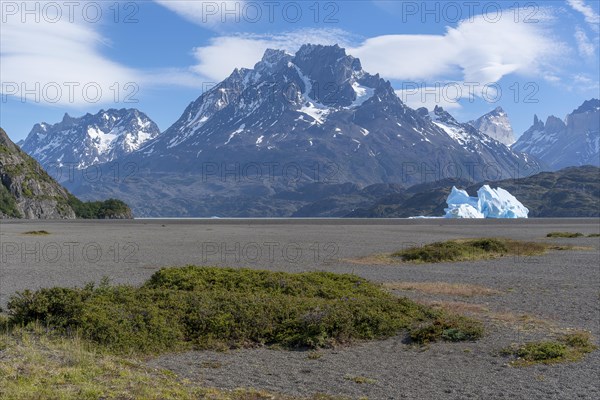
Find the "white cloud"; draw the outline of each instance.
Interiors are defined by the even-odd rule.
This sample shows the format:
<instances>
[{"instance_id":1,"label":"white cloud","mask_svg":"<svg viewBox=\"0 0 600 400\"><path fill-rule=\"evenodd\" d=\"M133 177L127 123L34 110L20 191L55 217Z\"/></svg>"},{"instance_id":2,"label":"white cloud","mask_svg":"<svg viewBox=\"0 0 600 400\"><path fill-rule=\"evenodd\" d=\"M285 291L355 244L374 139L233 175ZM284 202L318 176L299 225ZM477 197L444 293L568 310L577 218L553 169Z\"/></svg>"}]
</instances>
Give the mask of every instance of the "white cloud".
<instances>
[{"instance_id":1,"label":"white cloud","mask_svg":"<svg viewBox=\"0 0 600 400\"><path fill-rule=\"evenodd\" d=\"M454 82L450 81L442 82L409 82L403 81L399 90L395 91L398 96L401 100L412 108L416 109L421 107L425 107L432 111L436 105L448 110L453 109L461 109L463 103L473 103L479 100L482 100L490 104L494 104L501 100L503 93L503 88L498 84L494 83L482 85L471 82Z\"/></svg>"},{"instance_id":2,"label":"white cloud","mask_svg":"<svg viewBox=\"0 0 600 400\"><path fill-rule=\"evenodd\" d=\"M366 70L381 72L386 78L420 80L442 79L451 74L460 73L465 81L485 83L496 82L506 75L512 73L535 75L548 60L560 54L563 45L551 37L541 22L536 24L519 23L507 17L495 22L490 22L480 16L459 23L456 28L449 28L444 35L393 35L381 36L369 39L355 49L349 49L350 53L360 58Z\"/></svg>"},{"instance_id":3,"label":"white cloud","mask_svg":"<svg viewBox=\"0 0 600 400\"><path fill-rule=\"evenodd\" d=\"M189 69L138 70L113 61L102 53L111 45L110 41L99 32L105 26L112 15L108 7L113 3L105 3L103 13L107 20L83 20L80 3L73 12L61 2L37 2L37 14L23 15L20 11L21 3L1 1L3 13L2 30L0 37L0 70L2 99L9 96L25 102L76 108L83 108L93 105L127 105L126 100L139 100L146 88L163 85L173 85L189 87L202 87L202 78ZM59 8L45 7L45 4L56 4ZM28 6L27 10L34 10L33 6Z\"/></svg>"},{"instance_id":4,"label":"white cloud","mask_svg":"<svg viewBox=\"0 0 600 400\"><path fill-rule=\"evenodd\" d=\"M572 77L572 81L577 85L571 85L571 87L580 90L584 91L591 90L596 90L600 87L600 83L598 81L597 77L595 78L589 76L585 74L576 74Z\"/></svg>"},{"instance_id":5,"label":"white cloud","mask_svg":"<svg viewBox=\"0 0 600 400\"><path fill-rule=\"evenodd\" d=\"M343 30L310 29L274 35L260 35L246 34L223 36L212 39L209 45L194 49L194 54L199 63L192 68L195 72L218 82L238 67L252 68L267 48L283 49L293 53L304 43L337 44L346 48L348 53L361 59L362 64L366 71L380 74L386 79L409 81L440 81L454 78L461 84L474 81L482 86L497 82L505 76L514 73L526 76L541 76L543 72L555 68L558 56L563 56L569 52L562 43L551 35L546 22L550 17L539 18L539 24L514 22L513 15L491 23L482 16L463 21L454 28L448 28L444 35L387 35L370 38L353 45L358 41Z\"/></svg>"},{"instance_id":6,"label":"white cloud","mask_svg":"<svg viewBox=\"0 0 600 400\"><path fill-rule=\"evenodd\" d=\"M586 4L584 0L567 0L567 2L575 11L579 12L584 16L585 20L597 33L600 29L600 14L596 13L594 9L590 6Z\"/></svg>"},{"instance_id":7,"label":"white cloud","mask_svg":"<svg viewBox=\"0 0 600 400\"><path fill-rule=\"evenodd\" d=\"M396 95L406 104L413 109L424 107L431 111L437 106L440 106L447 110L458 109L462 108L459 101L462 97L456 97L454 93L450 94L446 93L446 91L439 87L432 86L428 87L424 86L419 86L415 88L411 88L399 89L395 91Z\"/></svg>"},{"instance_id":8,"label":"white cloud","mask_svg":"<svg viewBox=\"0 0 600 400\"><path fill-rule=\"evenodd\" d=\"M575 37L578 47L579 53L584 57L594 57L596 50L596 45L590 40L585 32L578 26L575 32Z\"/></svg>"},{"instance_id":9,"label":"white cloud","mask_svg":"<svg viewBox=\"0 0 600 400\"><path fill-rule=\"evenodd\" d=\"M387 78L394 79L406 79L410 80L427 79L453 74L458 71L458 64L450 61L459 59L459 49L455 47L449 47L447 41L444 36L426 35L386 35L367 39L358 47L349 50L350 53L360 58L365 69L371 71L377 71Z\"/></svg>"},{"instance_id":10,"label":"white cloud","mask_svg":"<svg viewBox=\"0 0 600 400\"><path fill-rule=\"evenodd\" d=\"M221 0L217 1L199 0L155 0L155 2L171 10L189 21L199 25L211 28L217 27L221 24L231 22L240 22L244 7L245 0Z\"/></svg>"},{"instance_id":11,"label":"white cloud","mask_svg":"<svg viewBox=\"0 0 600 400\"><path fill-rule=\"evenodd\" d=\"M32 15L22 22L20 14L12 16L6 15L2 25L2 34L0 38L0 75L2 79L1 92L5 95L11 95L21 98L25 97L26 101L52 104L78 106L85 104L101 104L114 102L115 91L121 96L126 95L124 85L131 82L137 84L138 78L136 71L109 60L101 54L101 49L107 42L96 30L99 23L87 23L75 20L71 22L64 16L54 23L51 18L41 18L37 23ZM116 90L115 83L120 84L120 90ZM26 95L25 90L34 92Z\"/></svg>"}]
</instances>

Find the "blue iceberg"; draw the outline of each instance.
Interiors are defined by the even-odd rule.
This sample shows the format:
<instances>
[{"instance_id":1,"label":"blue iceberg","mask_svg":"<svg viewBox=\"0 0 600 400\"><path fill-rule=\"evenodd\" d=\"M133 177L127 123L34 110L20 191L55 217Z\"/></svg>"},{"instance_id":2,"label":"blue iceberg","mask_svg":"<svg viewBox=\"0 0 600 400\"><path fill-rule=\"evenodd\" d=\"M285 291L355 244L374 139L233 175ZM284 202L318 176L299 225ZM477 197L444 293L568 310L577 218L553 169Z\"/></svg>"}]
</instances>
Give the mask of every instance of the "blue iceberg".
<instances>
[{"instance_id":1,"label":"blue iceberg","mask_svg":"<svg viewBox=\"0 0 600 400\"><path fill-rule=\"evenodd\" d=\"M477 197L470 197L467 192L453 187L451 192L446 201L448 206L445 210L445 218L528 218L528 209L511 194L507 191L501 188L492 189L489 185L484 185L477 191Z\"/></svg>"}]
</instances>

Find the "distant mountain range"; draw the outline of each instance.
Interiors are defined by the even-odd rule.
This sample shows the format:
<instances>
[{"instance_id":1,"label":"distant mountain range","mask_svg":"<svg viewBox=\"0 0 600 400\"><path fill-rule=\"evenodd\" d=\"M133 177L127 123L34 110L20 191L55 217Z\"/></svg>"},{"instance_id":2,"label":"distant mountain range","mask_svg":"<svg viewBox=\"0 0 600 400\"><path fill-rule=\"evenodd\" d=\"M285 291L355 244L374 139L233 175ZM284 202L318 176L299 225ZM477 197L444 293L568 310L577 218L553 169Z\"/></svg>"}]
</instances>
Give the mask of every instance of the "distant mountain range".
<instances>
[{"instance_id":1,"label":"distant mountain range","mask_svg":"<svg viewBox=\"0 0 600 400\"><path fill-rule=\"evenodd\" d=\"M87 114L79 118L74 118L66 114L61 122L54 124L40 123L35 125L25 140L19 143L22 149L36 159L48 170L55 166L72 165L78 168L85 168L91 165L104 163L112 161L141 148L148 141L157 137L160 133L158 126L145 114L135 109L110 109L101 111L94 115Z\"/></svg>"},{"instance_id":2,"label":"distant mountain range","mask_svg":"<svg viewBox=\"0 0 600 400\"><path fill-rule=\"evenodd\" d=\"M66 115L60 124L37 124L21 146L54 174L53 166L74 165L81 169L97 164L102 173L102 179L76 179L62 181L74 194L86 199L117 197L131 204L137 216L199 217L214 216L260 217L323 214L322 207L311 203L315 193L331 192L335 196L351 194L356 208L365 207L384 195L397 196L402 190L452 178L470 184L487 180L519 178L564 165L593 163L594 149L597 158L598 130L593 121L596 103L586 103L570 116L560 129L553 126L554 120L540 125L539 121L516 142L508 116L500 107L469 123L461 123L442 108L413 110L400 101L390 83L363 70L360 61L338 46L303 45L295 55L269 49L253 69L237 69L227 78L190 104L176 122L162 134L150 118L138 110L109 110L76 118ZM134 173L115 179L112 164L115 160L122 166L134 166ZM333 204L327 213L338 216L348 211L344 200L337 209ZM553 146L570 150L558 162ZM547 134L557 139L538 140ZM567 144L581 139L587 144Z\"/></svg>"},{"instance_id":3,"label":"distant mountain range","mask_svg":"<svg viewBox=\"0 0 600 400\"><path fill-rule=\"evenodd\" d=\"M371 218L405 218L413 216L443 216L446 205L446 200L453 186L464 188L473 196L483 184L489 184L493 187L501 187L507 190L523 203L529 210L529 217L600 217L600 168L591 166L567 168L556 172L543 172L526 178L478 183L474 185L460 180L446 180L412 187L407 190L381 197L368 207L356 209L344 215L346 217ZM355 200L351 198L350 205L355 204ZM344 203L338 197L337 203ZM327 203L326 198L321 201Z\"/></svg>"},{"instance_id":4,"label":"distant mountain range","mask_svg":"<svg viewBox=\"0 0 600 400\"><path fill-rule=\"evenodd\" d=\"M591 165L600 166L600 100L592 99L585 102L562 120L554 116L549 116L545 123L540 120L535 115L533 124L519 139L511 148L516 151L525 152L539 158L555 170L574 165Z\"/></svg>"}]
</instances>

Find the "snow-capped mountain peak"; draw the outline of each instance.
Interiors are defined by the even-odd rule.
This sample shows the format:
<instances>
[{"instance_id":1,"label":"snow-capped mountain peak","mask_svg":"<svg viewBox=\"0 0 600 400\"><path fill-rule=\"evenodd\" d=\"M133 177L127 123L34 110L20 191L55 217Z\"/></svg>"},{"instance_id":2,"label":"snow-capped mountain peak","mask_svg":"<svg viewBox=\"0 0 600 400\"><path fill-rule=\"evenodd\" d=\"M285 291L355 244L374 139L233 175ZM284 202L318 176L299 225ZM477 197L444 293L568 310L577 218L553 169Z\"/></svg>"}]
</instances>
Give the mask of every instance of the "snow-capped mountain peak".
<instances>
[{"instance_id":1,"label":"snow-capped mountain peak","mask_svg":"<svg viewBox=\"0 0 600 400\"><path fill-rule=\"evenodd\" d=\"M496 107L495 109L475 120L468 123L480 131L492 138L508 146L510 146L516 141L512 127L507 113L503 109L502 107Z\"/></svg>"},{"instance_id":2,"label":"snow-capped mountain peak","mask_svg":"<svg viewBox=\"0 0 600 400\"><path fill-rule=\"evenodd\" d=\"M533 124L519 139L511 148L516 151L526 152L537 157L548 164L552 169L560 169L568 166L591 165L600 166L600 102L597 98L586 101L563 120L552 115L548 117L545 123L538 119L537 114L534 118Z\"/></svg>"},{"instance_id":3,"label":"snow-capped mountain peak","mask_svg":"<svg viewBox=\"0 0 600 400\"><path fill-rule=\"evenodd\" d=\"M160 132L156 124L143 113L135 109L110 109L100 111L93 115L89 113L79 118L73 118L66 112L61 122L54 124L42 123L36 124L22 144L23 149L47 168L54 165L72 164L80 168L84 168L96 164L112 161L124 155L140 149L144 143L158 136Z\"/></svg>"}]
</instances>

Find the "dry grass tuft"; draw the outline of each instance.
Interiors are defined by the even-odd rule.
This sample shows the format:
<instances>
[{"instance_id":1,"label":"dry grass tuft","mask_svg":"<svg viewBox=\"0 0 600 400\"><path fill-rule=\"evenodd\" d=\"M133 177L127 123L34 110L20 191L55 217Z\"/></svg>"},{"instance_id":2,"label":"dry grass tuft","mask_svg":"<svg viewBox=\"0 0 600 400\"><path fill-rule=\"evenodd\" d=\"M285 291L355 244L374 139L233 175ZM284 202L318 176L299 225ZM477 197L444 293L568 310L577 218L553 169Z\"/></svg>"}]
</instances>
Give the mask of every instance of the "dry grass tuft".
<instances>
[{"instance_id":1,"label":"dry grass tuft","mask_svg":"<svg viewBox=\"0 0 600 400\"><path fill-rule=\"evenodd\" d=\"M493 312L487 316L494 322L507 325L515 328L521 331L528 331L542 329L547 329L552 327L555 325L553 322L523 313L503 312Z\"/></svg>"},{"instance_id":2,"label":"dry grass tuft","mask_svg":"<svg viewBox=\"0 0 600 400\"><path fill-rule=\"evenodd\" d=\"M464 302L438 301L424 303L435 308L440 308L444 310L449 312L453 312L459 314L485 314L489 312L489 309L485 306L481 304L468 303Z\"/></svg>"},{"instance_id":3,"label":"dry grass tuft","mask_svg":"<svg viewBox=\"0 0 600 400\"><path fill-rule=\"evenodd\" d=\"M448 312L466 315L476 315L479 319L483 318L494 324L498 324L512 328L520 331L549 330L553 332L564 332L564 329L559 329L553 321L540 318L523 313L516 313L508 311L496 312L491 311L487 306L481 304L461 302L445 301L432 301L423 303L429 306L442 309Z\"/></svg>"},{"instance_id":4,"label":"dry grass tuft","mask_svg":"<svg viewBox=\"0 0 600 400\"><path fill-rule=\"evenodd\" d=\"M501 294L501 291L478 285L457 283L435 282L390 282L383 284L383 287L390 290L413 290L431 294L439 294L444 295L465 297L482 296L489 296Z\"/></svg>"},{"instance_id":5,"label":"dry grass tuft","mask_svg":"<svg viewBox=\"0 0 600 400\"><path fill-rule=\"evenodd\" d=\"M352 381L358 384L373 384L377 382L376 380L367 377L361 376L346 376L345 379L348 380Z\"/></svg>"},{"instance_id":6,"label":"dry grass tuft","mask_svg":"<svg viewBox=\"0 0 600 400\"><path fill-rule=\"evenodd\" d=\"M397 260L393 257L388 254L375 254L367 256L354 258L344 259L340 260L354 264L363 265L386 265L397 264Z\"/></svg>"}]
</instances>

